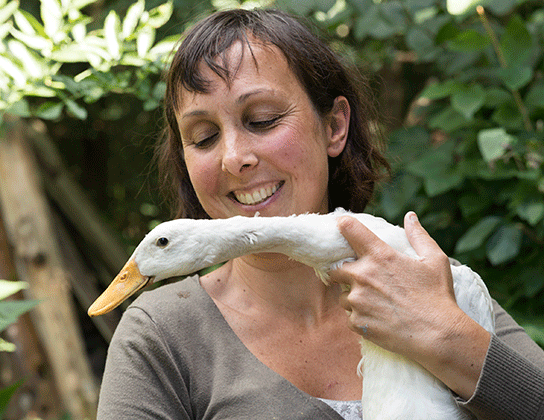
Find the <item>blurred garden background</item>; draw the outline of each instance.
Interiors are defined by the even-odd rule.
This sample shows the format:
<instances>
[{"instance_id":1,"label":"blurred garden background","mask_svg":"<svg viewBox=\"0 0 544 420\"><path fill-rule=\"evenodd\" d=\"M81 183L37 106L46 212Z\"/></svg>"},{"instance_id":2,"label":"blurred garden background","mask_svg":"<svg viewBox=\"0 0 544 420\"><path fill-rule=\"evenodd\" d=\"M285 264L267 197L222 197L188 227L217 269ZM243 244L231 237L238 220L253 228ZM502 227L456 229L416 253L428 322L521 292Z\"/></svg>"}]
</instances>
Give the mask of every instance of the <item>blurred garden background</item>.
<instances>
[{"instance_id":1,"label":"blurred garden background","mask_svg":"<svg viewBox=\"0 0 544 420\"><path fill-rule=\"evenodd\" d=\"M544 348L544 6L541 0L446 1L442 0L121 0L0 0L0 280L0 320L0 419L92 419L95 415L97 394L109 340L123 308L107 316L90 319L85 313L89 305L111 280L147 231L172 216L170 207L162 192L152 154L164 123L161 107L164 84L160 76L183 29L211 12L229 8L277 7L302 16L352 65L357 67L379 109L376 131L382 131L393 173L379 187L368 211L399 225L406 210L416 210L427 229L449 256L469 265L483 277L492 295Z\"/></svg>"}]
</instances>

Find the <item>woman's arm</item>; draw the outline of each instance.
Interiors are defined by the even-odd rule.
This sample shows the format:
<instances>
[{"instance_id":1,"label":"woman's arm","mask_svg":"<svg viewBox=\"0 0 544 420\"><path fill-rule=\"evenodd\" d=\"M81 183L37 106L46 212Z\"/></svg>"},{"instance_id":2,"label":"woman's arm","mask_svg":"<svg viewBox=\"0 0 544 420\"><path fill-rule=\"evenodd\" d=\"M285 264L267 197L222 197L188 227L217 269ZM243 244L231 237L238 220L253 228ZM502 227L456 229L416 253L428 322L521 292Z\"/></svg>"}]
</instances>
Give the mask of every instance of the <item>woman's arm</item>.
<instances>
[{"instance_id":1,"label":"woman's arm","mask_svg":"<svg viewBox=\"0 0 544 420\"><path fill-rule=\"evenodd\" d=\"M468 401L459 400L460 404L476 414L479 419L544 419L544 352L508 314L494 301L496 325L496 334L492 338L475 392Z\"/></svg>"}]
</instances>

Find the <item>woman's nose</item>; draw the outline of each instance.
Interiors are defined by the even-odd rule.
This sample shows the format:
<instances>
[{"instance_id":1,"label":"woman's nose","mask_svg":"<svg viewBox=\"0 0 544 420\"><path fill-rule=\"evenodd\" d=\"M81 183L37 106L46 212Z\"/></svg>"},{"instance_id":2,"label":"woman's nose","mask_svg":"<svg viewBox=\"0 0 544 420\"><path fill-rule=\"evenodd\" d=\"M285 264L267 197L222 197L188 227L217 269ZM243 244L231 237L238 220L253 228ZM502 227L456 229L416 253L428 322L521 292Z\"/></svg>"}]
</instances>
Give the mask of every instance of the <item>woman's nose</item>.
<instances>
[{"instance_id":1,"label":"woman's nose","mask_svg":"<svg viewBox=\"0 0 544 420\"><path fill-rule=\"evenodd\" d=\"M222 170L230 173L234 175L238 175L252 167L256 166L258 162L258 159L253 150L250 139L245 138L238 134L225 135L225 140L223 143Z\"/></svg>"}]
</instances>

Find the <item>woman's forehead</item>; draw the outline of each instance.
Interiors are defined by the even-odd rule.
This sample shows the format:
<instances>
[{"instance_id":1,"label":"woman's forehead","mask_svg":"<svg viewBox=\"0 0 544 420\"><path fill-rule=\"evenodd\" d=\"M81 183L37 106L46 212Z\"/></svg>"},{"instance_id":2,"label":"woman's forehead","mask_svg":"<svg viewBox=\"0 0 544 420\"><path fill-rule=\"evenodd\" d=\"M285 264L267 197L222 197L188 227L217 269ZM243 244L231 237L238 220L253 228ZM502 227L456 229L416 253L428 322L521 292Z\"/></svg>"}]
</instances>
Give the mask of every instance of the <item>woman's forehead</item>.
<instances>
[{"instance_id":1,"label":"woman's forehead","mask_svg":"<svg viewBox=\"0 0 544 420\"><path fill-rule=\"evenodd\" d=\"M269 84L279 89L296 89L302 87L289 65L285 56L279 48L272 44L255 39L249 39L247 43L238 41L229 47L221 56L217 57L211 64L202 60L198 66L198 74L205 82L206 88L205 92L197 92L184 89L180 92L181 105L183 109L183 99L189 100L200 94L212 93L218 89L225 89L229 91L236 85L236 90L243 89L254 90L258 84L263 90Z\"/></svg>"}]
</instances>

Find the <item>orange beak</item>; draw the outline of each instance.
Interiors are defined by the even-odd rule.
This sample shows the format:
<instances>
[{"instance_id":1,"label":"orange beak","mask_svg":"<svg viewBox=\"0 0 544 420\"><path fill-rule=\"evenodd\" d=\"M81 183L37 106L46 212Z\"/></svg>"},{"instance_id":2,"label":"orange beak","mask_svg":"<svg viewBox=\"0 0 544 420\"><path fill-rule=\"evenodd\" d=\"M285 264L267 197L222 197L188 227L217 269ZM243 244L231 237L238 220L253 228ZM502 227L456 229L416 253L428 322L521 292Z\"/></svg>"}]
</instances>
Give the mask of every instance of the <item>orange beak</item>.
<instances>
[{"instance_id":1,"label":"orange beak","mask_svg":"<svg viewBox=\"0 0 544 420\"><path fill-rule=\"evenodd\" d=\"M151 278L142 276L136 263L133 259L130 259L104 292L98 297L88 310L88 316L95 316L102 315L111 311L119 305L130 296L145 286Z\"/></svg>"}]
</instances>

